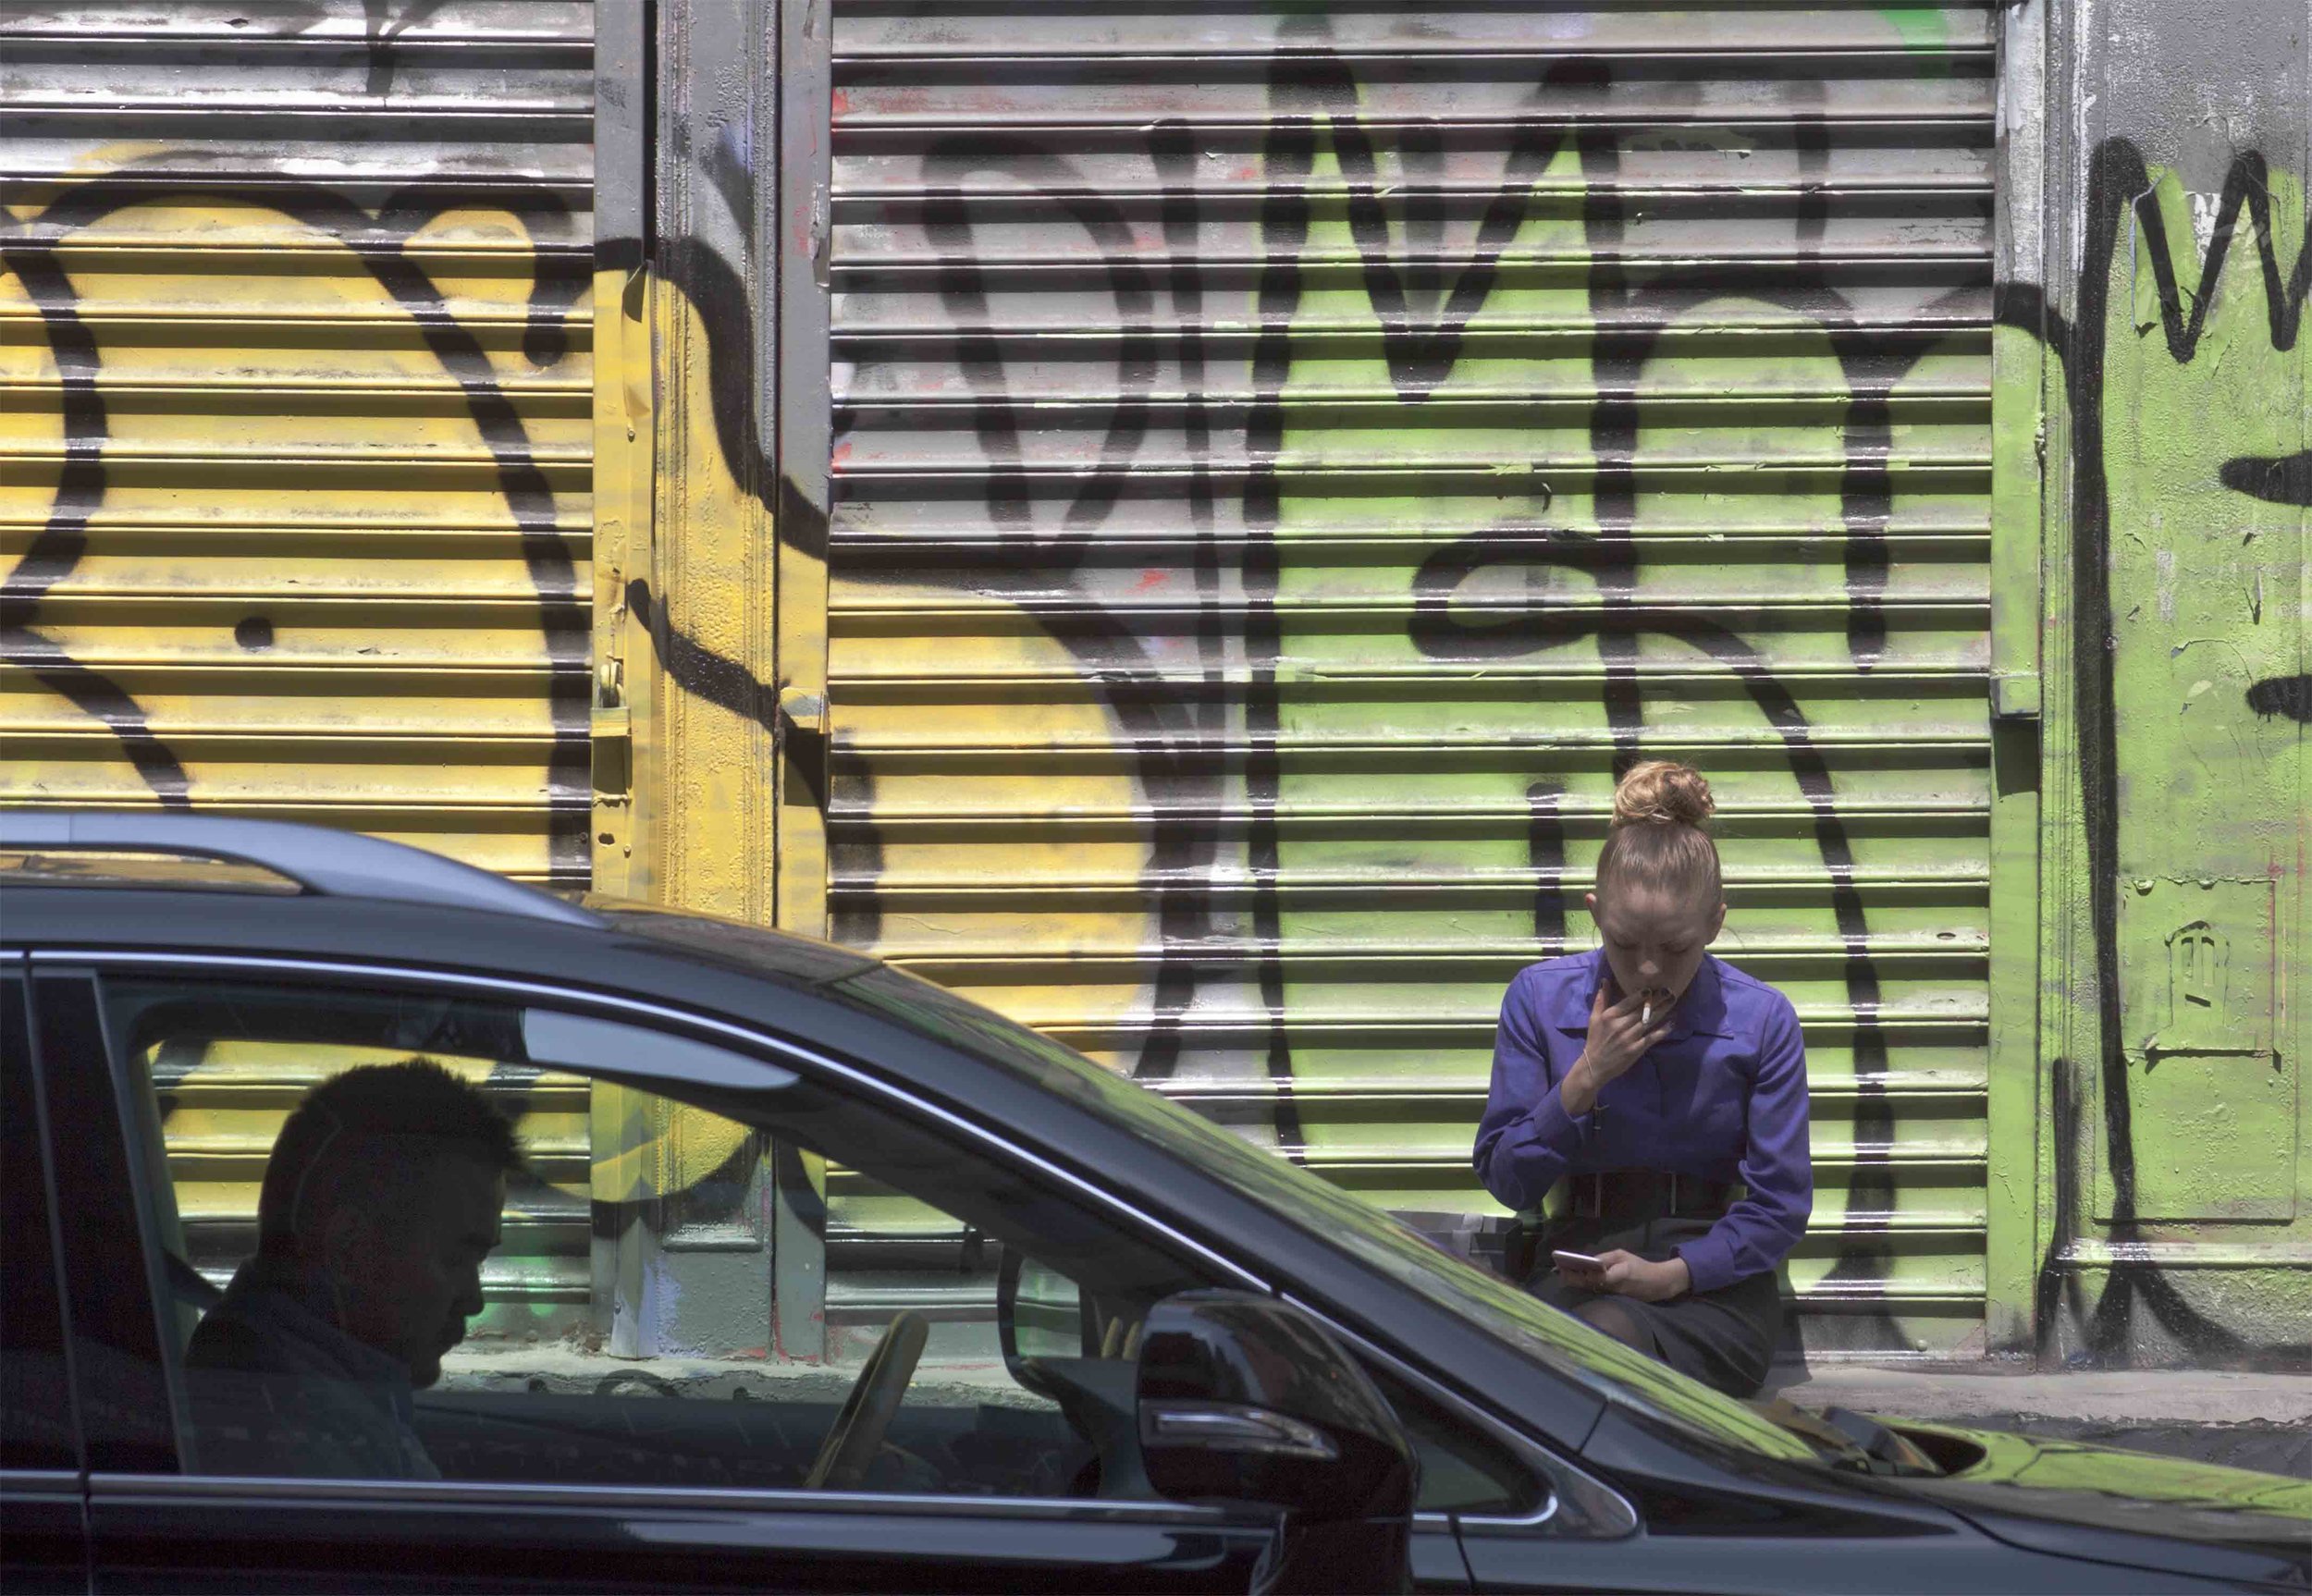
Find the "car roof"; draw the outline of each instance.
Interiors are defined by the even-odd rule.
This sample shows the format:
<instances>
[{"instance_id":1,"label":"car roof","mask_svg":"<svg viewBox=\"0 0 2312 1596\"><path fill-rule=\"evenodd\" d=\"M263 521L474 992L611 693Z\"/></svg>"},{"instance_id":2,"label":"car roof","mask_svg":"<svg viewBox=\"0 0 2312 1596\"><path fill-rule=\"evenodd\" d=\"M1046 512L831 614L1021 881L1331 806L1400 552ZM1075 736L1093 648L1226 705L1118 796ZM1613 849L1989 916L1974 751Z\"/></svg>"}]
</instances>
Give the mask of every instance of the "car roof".
<instances>
[{"instance_id":1,"label":"car roof","mask_svg":"<svg viewBox=\"0 0 2312 1596\"><path fill-rule=\"evenodd\" d=\"M560 975L575 949L570 932L620 942L635 936L688 958L704 959L790 985L815 985L873 968L879 962L854 951L765 927L599 895L551 893L412 846L319 827L182 814L0 811L1 942L70 940L82 946L255 953L333 952ZM547 955L547 970L512 953L526 947ZM414 939L396 934L413 921L422 930Z\"/></svg>"},{"instance_id":2,"label":"car roof","mask_svg":"<svg viewBox=\"0 0 2312 1596\"><path fill-rule=\"evenodd\" d=\"M756 1008L732 982L734 976L762 990L801 992L881 966L872 956L775 931L590 896L583 902L586 923L560 924L486 911L366 899L197 889L29 885L0 881L0 947L367 963L542 981L693 1003L745 1015Z\"/></svg>"},{"instance_id":3,"label":"car roof","mask_svg":"<svg viewBox=\"0 0 2312 1596\"><path fill-rule=\"evenodd\" d=\"M0 812L0 847L29 860L66 860L89 853L203 860L259 869L308 893L479 908L527 918L575 924L587 920L585 911L545 892L433 853L374 837L300 824L165 811L19 810ZM197 890L197 878L183 884Z\"/></svg>"}]
</instances>

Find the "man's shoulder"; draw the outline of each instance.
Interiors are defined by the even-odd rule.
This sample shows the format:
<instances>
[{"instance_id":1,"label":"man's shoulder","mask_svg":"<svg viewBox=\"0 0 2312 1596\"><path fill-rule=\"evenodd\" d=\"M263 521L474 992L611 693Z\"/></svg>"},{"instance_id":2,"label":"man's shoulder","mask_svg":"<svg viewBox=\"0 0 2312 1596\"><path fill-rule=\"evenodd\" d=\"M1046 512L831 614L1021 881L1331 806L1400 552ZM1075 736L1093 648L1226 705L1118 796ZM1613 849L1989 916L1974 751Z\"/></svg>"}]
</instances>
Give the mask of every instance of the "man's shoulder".
<instances>
[{"instance_id":1,"label":"man's shoulder","mask_svg":"<svg viewBox=\"0 0 2312 1596\"><path fill-rule=\"evenodd\" d=\"M331 1344L350 1339L312 1314L283 1289L264 1259L254 1258L241 1266L222 1298L206 1312L188 1343L186 1361L189 1368L253 1373L333 1376L341 1374L342 1347Z\"/></svg>"},{"instance_id":2,"label":"man's shoulder","mask_svg":"<svg viewBox=\"0 0 2312 1596\"><path fill-rule=\"evenodd\" d=\"M220 1303L204 1316L193 1332L187 1346L185 1363L190 1369L259 1373L282 1371L279 1343L240 1311L238 1304Z\"/></svg>"}]
</instances>

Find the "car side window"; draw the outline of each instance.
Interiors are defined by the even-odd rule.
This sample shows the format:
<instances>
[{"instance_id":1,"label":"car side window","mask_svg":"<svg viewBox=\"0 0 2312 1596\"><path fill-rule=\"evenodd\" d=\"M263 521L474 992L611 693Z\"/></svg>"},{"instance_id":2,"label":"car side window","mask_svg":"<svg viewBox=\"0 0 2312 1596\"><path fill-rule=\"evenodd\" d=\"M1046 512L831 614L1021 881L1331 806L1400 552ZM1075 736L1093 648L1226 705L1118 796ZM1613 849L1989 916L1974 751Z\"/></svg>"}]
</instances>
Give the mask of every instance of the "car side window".
<instances>
[{"instance_id":1,"label":"car side window","mask_svg":"<svg viewBox=\"0 0 2312 1596\"><path fill-rule=\"evenodd\" d=\"M1418 1391L1395 1372L1367 1361L1366 1370L1396 1412L1415 1452L1420 1473L1416 1510L1515 1518L1535 1512L1548 1501L1549 1488L1531 1465L1508 1447Z\"/></svg>"},{"instance_id":2,"label":"car side window","mask_svg":"<svg viewBox=\"0 0 2312 1596\"><path fill-rule=\"evenodd\" d=\"M19 974L0 975L0 1198L6 1220L0 1226L0 1468L67 1470L80 1467L66 1360L50 1198L43 1164L43 1137L31 1056L26 983Z\"/></svg>"},{"instance_id":3,"label":"car side window","mask_svg":"<svg viewBox=\"0 0 2312 1596\"><path fill-rule=\"evenodd\" d=\"M1137 1468L1131 1363L1138 1320L1163 1295L1216 1283L1177 1256L988 1149L848 1087L660 1025L460 993L114 976L104 980L105 1029L129 1083L131 1136L149 1170L144 1230L172 1294L169 1379L183 1401L182 1467L203 1473L1131 1499L1153 1494Z\"/></svg>"}]
</instances>

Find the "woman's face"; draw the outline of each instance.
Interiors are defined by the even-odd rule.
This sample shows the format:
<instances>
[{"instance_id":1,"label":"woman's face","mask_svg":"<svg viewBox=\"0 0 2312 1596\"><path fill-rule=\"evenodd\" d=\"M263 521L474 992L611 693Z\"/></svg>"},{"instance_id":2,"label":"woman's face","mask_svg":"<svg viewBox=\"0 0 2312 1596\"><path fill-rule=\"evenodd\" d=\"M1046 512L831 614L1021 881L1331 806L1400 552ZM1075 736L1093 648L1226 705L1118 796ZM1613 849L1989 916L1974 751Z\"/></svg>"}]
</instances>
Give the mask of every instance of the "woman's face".
<instances>
[{"instance_id":1,"label":"woman's face","mask_svg":"<svg viewBox=\"0 0 2312 1596\"><path fill-rule=\"evenodd\" d=\"M1586 902L1601 933L1607 963L1621 997L1651 992L1658 1003L1675 1002L1693 979L1706 948L1722 927L1727 909L1722 900L1705 908L1691 898L1642 888L1622 888L1605 895L1589 893Z\"/></svg>"}]
</instances>

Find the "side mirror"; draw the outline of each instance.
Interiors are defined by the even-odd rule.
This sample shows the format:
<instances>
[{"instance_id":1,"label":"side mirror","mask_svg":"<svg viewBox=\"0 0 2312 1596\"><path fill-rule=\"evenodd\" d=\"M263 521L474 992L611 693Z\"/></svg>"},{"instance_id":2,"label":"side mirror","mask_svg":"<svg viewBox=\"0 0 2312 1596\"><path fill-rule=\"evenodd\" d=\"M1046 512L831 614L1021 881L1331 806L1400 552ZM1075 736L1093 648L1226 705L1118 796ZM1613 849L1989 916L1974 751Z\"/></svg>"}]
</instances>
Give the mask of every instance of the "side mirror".
<instances>
[{"instance_id":1,"label":"side mirror","mask_svg":"<svg viewBox=\"0 0 2312 1596\"><path fill-rule=\"evenodd\" d=\"M1280 1540L1256 1588L1264 1590L1409 1590L1409 1529L1418 1484L1418 1460L1396 1416L1362 1369L1310 1315L1284 1303L1246 1293L1212 1290L1180 1294L1157 1304L1145 1320L1136 1375L1141 1453L1147 1478L1159 1493L1176 1500L1261 1504L1283 1511Z\"/></svg>"}]
</instances>

